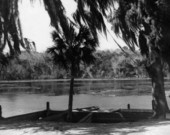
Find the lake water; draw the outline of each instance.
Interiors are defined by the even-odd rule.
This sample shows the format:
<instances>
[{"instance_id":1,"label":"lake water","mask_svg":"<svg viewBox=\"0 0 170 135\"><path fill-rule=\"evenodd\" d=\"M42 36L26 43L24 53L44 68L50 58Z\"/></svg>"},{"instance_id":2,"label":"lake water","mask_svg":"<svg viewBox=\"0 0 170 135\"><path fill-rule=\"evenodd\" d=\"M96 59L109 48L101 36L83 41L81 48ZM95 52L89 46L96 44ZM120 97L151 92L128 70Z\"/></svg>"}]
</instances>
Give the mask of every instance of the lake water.
<instances>
[{"instance_id":1,"label":"lake water","mask_svg":"<svg viewBox=\"0 0 170 135\"><path fill-rule=\"evenodd\" d=\"M98 106L103 109L112 109L127 108L127 104L131 104L131 108L137 108L141 109L143 108L147 109L151 109L151 99L152 101L151 92L151 84L150 80L86 80L80 81L76 80L74 89L75 91L73 106L74 108L78 108L92 106ZM58 110L63 110L68 108L68 101L69 81L67 80L63 81L36 81L4 82L0 82L0 104L2 107L2 115L5 117L21 114L37 111L44 110L46 107L46 102L49 101L51 109ZM170 106L170 97L169 99L170 91L170 81L166 81L165 86L168 103Z\"/></svg>"}]
</instances>

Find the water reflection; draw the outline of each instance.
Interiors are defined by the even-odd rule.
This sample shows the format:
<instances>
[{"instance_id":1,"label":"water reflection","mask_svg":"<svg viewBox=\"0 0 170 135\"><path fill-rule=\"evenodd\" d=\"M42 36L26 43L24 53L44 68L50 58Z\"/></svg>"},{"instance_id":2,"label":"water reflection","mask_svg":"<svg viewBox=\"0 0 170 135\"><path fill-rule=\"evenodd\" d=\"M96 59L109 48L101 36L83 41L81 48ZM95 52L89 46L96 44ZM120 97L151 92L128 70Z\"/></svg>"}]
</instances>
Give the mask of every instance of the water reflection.
<instances>
[{"instance_id":1,"label":"water reflection","mask_svg":"<svg viewBox=\"0 0 170 135\"><path fill-rule=\"evenodd\" d=\"M94 81L88 80L90 81L75 81L75 84L74 89L76 94L105 94L109 95L112 94L118 96L131 95L146 94L150 93L151 85L151 83L147 80L102 80L98 81L92 80ZM69 90L69 81L41 81L37 82L13 82L7 83L9 82L4 83L0 83L0 92L3 93L27 93L38 94L53 95L58 96L63 95L67 95ZM169 89L170 85L166 84Z\"/></svg>"},{"instance_id":2,"label":"water reflection","mask_svg":"<svg viewBox=\"0 0 170 135\"><path fill-rule=\"evenodd\" d=\"M126 108L127 104L130 103L132 108L142 108L151 109L151 82L148 80L97 80L87 80L85 81L75 81L75 87L74 85L75 90L74 103L74 108L86 107L95 105L101 108L108 109L112 108L117 109L122 108ZM50 101L52 109L62 110L67 109L68 101L69 81L39 81L33 82L0 82L0 103L3 108L3 116L9 116L41 110L45 109L45 105L47 101ZM170 89L170 82L166 80L165 85L166 90ZM170 92L167 91L167 95L168 103L170 103L169 96Z\"/></svg>"}]
</instances>

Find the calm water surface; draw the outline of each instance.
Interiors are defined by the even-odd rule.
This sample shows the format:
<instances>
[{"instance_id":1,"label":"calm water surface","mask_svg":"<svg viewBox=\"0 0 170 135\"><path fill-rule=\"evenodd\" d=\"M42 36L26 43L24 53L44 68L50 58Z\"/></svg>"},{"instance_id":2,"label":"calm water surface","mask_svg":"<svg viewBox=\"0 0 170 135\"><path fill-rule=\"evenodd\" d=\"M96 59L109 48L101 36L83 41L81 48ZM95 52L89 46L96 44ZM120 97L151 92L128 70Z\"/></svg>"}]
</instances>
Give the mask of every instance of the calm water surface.
<instances>
[{"instance_id":1,"label":"calm water surface","mask_svg":"<svg viewBox=\"0 0 170 135\"><path fill-rule=\"evenodd\" d=\"M91 106L98 106L103 109L109 109L114 108L112 109L126 108L127 104L130 103L132 108L140 108L151 109L151 84L150 80L93 80L85 81L75 81L74 108L84 107ZM37 111L45 109L46 102L49 101L50 103L51 109L60 110L67 109L68 105L68 101L69 81L28 81L26 82L23 81L19 82L0 82L0 103L2 106L3 116L6 117L26 113ZM170 91L170 81L166 81L165 86L168 103L170 106L170 97L169 99Z\"/></svg>"}]
</instances>

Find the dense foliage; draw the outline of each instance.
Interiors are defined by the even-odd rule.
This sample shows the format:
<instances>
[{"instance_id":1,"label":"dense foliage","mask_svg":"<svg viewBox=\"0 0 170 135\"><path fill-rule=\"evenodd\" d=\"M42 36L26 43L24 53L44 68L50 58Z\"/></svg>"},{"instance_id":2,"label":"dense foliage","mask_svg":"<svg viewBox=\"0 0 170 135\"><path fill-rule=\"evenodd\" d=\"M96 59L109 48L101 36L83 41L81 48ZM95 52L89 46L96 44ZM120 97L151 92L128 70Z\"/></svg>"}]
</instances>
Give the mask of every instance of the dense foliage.
<instances>
[{"instance_id":1,"label":"dense foliage","mask_svg":"<svg viewBox=\"0 0 170 135\"><path fill-rule=\"evenodd\" d=\"M139 53L132 53L130 50L126 49L126 54L121 51L120 49L113 51L98 51L95 53L96 59L94 63L89 66L85 66L84 64L80 65L80 72L77 76L77 78L111 78L109 79L116 78L138 77L140 78L147 77L147 74L145 70L144 63ZM51 56L45 53L40 53L34 52L30 53L26 52L22 52L20 56L17 58L12 59L7 66L2 66L1 64L1 69L0 76L1 80L12 80L33 79L56 79L69 78L70 76L68 72L58 66L53 64Z\"/></svg>"}]
</instances>

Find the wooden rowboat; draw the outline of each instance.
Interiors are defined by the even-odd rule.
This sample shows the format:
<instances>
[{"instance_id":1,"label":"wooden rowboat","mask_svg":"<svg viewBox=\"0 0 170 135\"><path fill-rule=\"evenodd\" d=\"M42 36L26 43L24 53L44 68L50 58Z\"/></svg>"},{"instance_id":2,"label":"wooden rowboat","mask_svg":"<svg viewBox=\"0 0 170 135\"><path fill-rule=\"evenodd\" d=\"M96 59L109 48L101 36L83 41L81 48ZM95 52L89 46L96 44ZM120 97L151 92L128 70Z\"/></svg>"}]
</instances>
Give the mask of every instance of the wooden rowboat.
<instances>
[{"instance_id":1,"label":"wooden rowboat","mask_svg":"<svg viewBox=\"0 0 170 135\"><path fill-rule=\"evenodd\" d=\"M75 123L108 123L127 122L133 122L142 120L150 118L153 114L153 111L151 110L137 109L126 109L112 110L114 109L106 110L100 110L100 108L99 107L91 106L93 107L80 108L74 109L72 113L73 118L72 122ZM60 111L50 110L48 106L48 109L41 111L25 114L11 117L3 118L1 118L0 122L7 122L26 121L50 121L63 122L67 122L67 110Z\"/></svg>"}]
</instances>

